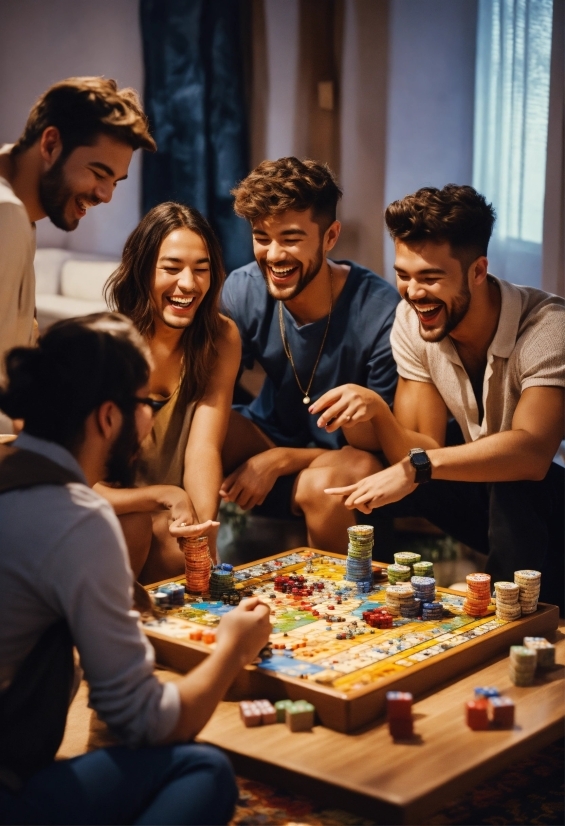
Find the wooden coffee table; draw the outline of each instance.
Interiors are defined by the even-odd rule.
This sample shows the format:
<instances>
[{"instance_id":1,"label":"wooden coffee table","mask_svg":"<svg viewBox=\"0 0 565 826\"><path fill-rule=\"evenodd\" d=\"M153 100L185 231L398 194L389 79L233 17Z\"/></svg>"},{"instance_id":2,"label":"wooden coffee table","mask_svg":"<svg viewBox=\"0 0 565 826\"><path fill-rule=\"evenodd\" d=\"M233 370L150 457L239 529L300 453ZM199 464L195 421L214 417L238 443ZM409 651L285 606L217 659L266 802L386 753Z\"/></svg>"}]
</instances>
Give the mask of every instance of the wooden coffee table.
<instances>
[{"instance_id":1,"label":"wooden coffee table","mask_svg":"<svg viewBox=\"0 0 565 826\"><path fill-rule=\"evenodd\" d=\"M326 805L342 807L383 823L420 823L425 816L444 807L449 799L462 793L509 764L563 736L565 669L565 624L560 622L560 628L550 636L557 648L557 667L536 680L533 686L524 688L514 687L508 676L508 656L500 656L479 668L426 695L414 704L415 738L412 742L393 743L384 719L351 734L343 734L318 725L312 732L291 733L284 724L247 729L241 724L237 703L222 702L198 739L218 746L228 753L238 773L318 799ZM473 697L474 687L495 686L516 703L516 724L512 730L471 731L465 724L464 703Z\"/></svg>"}]
</instances>

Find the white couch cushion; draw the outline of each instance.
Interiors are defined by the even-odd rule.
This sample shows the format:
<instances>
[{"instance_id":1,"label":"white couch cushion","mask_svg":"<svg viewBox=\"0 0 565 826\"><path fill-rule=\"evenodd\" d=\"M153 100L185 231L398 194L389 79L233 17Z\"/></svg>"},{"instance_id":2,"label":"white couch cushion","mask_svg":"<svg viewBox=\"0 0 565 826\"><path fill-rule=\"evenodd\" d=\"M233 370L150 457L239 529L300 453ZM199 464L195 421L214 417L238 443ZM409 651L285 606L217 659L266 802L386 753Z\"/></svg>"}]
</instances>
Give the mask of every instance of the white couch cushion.
<instances>
[{"instance_id":1,"label":"white couch cushion","mask_svg":"<svg viewBox=\"0 0 565 826\"><path fill-rule=\"evenodd\" d=\"M104 301L100 300L96 301L81 300L59 295L39 294L36 297L36 304L37 318L41 333L52 323L61 319L80 316L88 315L92 313L107 311L107 307Z\"/></svg>"},{"instance_id":2,"label":"white couch cushion","mask_svg":"<svg viewBox=\"0 0 565 826\"><path fill-rule=\"evenodd\" d=\"M36 279L36 293L43 294L59 294L61 269L65 261L74 256L72 251L56 248L41 248L36 250L34 262L34 266Z\"/></svg>"},{"instance_id":3,"label":"white couch cushion","mask_svg":"<svg viewBox=\"0 0 565 826\"><path fill-rule=\"evenodd\" d=\"M68 298L98 302L103 301L103 291L105 284L109 277L119 266L119 261L80 261L72 258L64 262L61 274L61 295Z\"/></svg>"}]
</instances>

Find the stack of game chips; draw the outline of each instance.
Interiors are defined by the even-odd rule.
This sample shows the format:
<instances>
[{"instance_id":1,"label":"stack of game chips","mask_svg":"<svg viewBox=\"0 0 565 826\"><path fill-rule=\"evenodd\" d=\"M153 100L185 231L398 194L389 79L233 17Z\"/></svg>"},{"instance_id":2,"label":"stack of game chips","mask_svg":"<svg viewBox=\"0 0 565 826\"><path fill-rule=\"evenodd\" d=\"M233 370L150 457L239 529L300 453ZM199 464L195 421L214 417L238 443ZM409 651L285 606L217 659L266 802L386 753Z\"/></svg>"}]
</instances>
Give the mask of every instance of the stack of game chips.
<instances>
[{"instance_id":1,"label":"stack of game chips","mask_svg":"<svg viewBox=\"0 0 565 826\"><path fill-rule=\"evenodd\" d=\"M424 602L422 605L422 620L441 620L443 617L443 603L439 602Z\"/></svg>"},{"instance_id":2,"label":"stack of game chips","mask_svg":"<svg viewBox=\"0 0 565 826\"><path fill-rule=\"evenodd\" d=\"M499 581L494 584L496 599L496 618L505 621L512 621L518 619L521 615L521 607L519 603L519 586L515 583L503 581Z\"/></svg>"},{"instance_id":3,"label":"stack of game chips","mask_svg":"<svg viewBox=\"0 0 565 826\"><path fill-rule=\"evenodd\" d=\"M433 577L434 575L433 563L430 561L424 561L423 560L414 563L412 567L414 576Z\"/></svg>"},{"instance_id":4,"label":"stack of game chips","mask_svg":"<svg viewBox=\"0 0 565 826\"><path fill-rule=\"evenodd\" d=\"M522 615L533 613L537 610L537 605L539 597L541 580L541 572L533 570L521 570L514 572L514 582L518 585L520 590L519 599Z\"/></svg>"},{"instance_id":5,"label":"stack of game chips","mask_svg":"<svg viewBox=\"0 0 565 826\"><path fill-rule=\"evenodd\" d=\"M207 593L209 585L211 561L209 553L208 538L207 536L192 538L188 537L181 539L181 547L185 556L185 567L186 589L189 593L196 594Z\"/></svg>"},{"instance_id":6,"label":"stack of game chips","mask_svg":"<svg viewBox=\"0 0 565 826\"><path fill-rule=\"evenodd\" d=\"M411 571L410 576L414 574L413 568L414 564L421 562L421 555L416 553L410 552L398 552L394 554L394 560L397 565L404 565L409 566Z\"/></svg>"},{"instance_id":7,"label":"stack of game chips","mask_svg":"<svg viewBox=\"0 0 565 826\"><path fill-rule=\"evenodd\" d=\"M427 603L433 603L435 599L436 591L435 592L436 580L432 577L412 576L411 581L412 586L413 586L416 598Z\"/></svg>"},{"instance_id":8,"label":"stack of game chips","mask_svg":"<svg viewBox=\"0 0 565 826\"><path fill-rule=\"evenodd\" d=\"M390 691L386 693L387 707L387 714L390 733L394 739L405 739L413 736L413 724L412 709L413 695L407 692Z\"/></svg>"},{"instance_id":9,"label":"stack of game chips","mask_svg":"<svg viewBox=\"0 0 565 826\"><path fill-rule=\"evenodd\" d=\"M365 525L356 525L348 528L348 533L349 539L345 579L349 581L355 581L372 582L372 552L374 541L374 527Z\"/></svg>"},{"instance_id":10,"label":"stack of game chips","mask_svg":"<svg viewBox=\"0 0 565 826\"><path fill-rule=\"evenodd\" d=\"M466 614L472 617L478 617L485 616L488 612L488 608L491 600L490 593L490 585L491 579L490 575L483 573L474 573L466 576L467 590L466 598L463 605L463 609Z\"/></svg>"},{"instance_id":11,"label":"stack of game chips","mask_svg":"<svg viewBox=\"0 0 565 826\"><path fill-rule=\"evenodd\" d=\"M510 654L509 675L513 683L518 686L528 686L533 683L537 662L537 651L532 648L514 645L510 647Z\"/></svg>"},{"instance_id":12,"label":"stack of game chips","mask_svg":"<svg viewBox=\"0 0 565 826\"><path fill-rule=\"evenodd\" d=\"M410 582L411 570L410 566L397 564L390 564L387 569L388 579L389 583L394 585L400 582Z\"/></svg>"},{"instance_id":13,"label":"stack of game chips","mask_svg":"<svg viewBox=\"0 0 565 826\"><path fill-rule=\"evenodd\" d=\"M552 669L555 665L555 646L546 639L541 637L525 637L523 643L525 647L536 651L537 655L537 666L542 669Z\"/></svg>"},{"instance_id":14,"label":"stack of game chips","mask_svg":"<svg viewBox=\"0 0 565 826\"><path fill-rule=\"evenodd\" d=\"M210 599L214 601L218 601L222 599L223 595L227 594L235 588L235 581L233 571L233 566L226 563L223 563L214 567L211 571L209 585Z\"/></svg>"},{"instance_id":15,"label":"stack of game chips","mask_svg":"<svg viewBox=\"0 0 565 826\"><path fill-rule=\"evenodd\" d=\"M389 585L386 589L386 607L393 616L401 616L405 618L417 618L420 608L420 601L415 599L414 590L409 583L401 583L396 585Z\"/></svg>"},{"instance_id":16,"label":"stack of game chips","mask_svg":"<svg viewBox=\"0 0 565 826\"><path fill-rule=\"evenodd\" d=\"M164 585L160 586L158 591L154 595L154 600L157 607L165 607L177 605L183 606L184 604L185 587L179 582L171 582ZM165 595L166 599L165 599L160 595Z\"/></svg>"}]
</instances>

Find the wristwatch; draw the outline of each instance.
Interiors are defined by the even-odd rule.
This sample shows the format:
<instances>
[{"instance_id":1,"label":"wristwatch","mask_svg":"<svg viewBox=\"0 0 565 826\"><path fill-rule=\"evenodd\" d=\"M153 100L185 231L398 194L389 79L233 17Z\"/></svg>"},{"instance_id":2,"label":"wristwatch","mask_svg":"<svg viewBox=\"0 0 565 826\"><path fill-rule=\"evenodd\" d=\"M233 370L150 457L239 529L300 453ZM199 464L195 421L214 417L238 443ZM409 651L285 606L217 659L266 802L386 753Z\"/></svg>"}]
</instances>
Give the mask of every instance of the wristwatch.
<instances>
[{"instance_id":1,"label":"wristwatch","mask_svg":"<svg viewBox=\"0 0 565 826\"><path fill-rule=\"evenodd\" d=\"M415 470L415 481L417 484L430 482L431 478L431 474L432 468L430 460L424 449L420 448L414 448L410 450L408 455L411 463Z\"/></svg>"}]
</instances>

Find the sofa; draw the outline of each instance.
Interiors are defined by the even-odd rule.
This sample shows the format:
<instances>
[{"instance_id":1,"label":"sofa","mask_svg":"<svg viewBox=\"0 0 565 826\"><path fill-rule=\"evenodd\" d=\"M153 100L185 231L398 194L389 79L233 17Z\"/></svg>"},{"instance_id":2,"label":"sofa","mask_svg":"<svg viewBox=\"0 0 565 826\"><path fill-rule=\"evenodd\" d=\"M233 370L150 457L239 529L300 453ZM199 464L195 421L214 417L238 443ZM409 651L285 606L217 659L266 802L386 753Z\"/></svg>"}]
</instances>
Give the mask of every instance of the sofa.
<instances>
[{"instance_id":1,"label":"sofa","mask_svg":"<svg viewBox=\"0 0 565 826\"><path fill-rule=\"evenodd\" d=\"M41 331L55 321L65 318L80 316L103 311L107 309L103 294L103 289L110 275L116 270L120 262L115 257L74 252L70 250L55 248L39 248L36 252L35 259L37 320Z\"/></svg>"}]
</instances>

